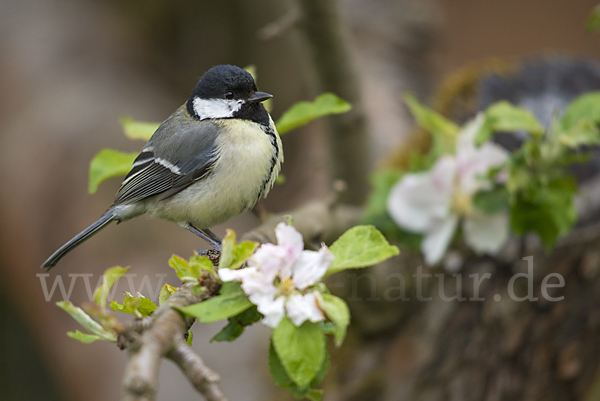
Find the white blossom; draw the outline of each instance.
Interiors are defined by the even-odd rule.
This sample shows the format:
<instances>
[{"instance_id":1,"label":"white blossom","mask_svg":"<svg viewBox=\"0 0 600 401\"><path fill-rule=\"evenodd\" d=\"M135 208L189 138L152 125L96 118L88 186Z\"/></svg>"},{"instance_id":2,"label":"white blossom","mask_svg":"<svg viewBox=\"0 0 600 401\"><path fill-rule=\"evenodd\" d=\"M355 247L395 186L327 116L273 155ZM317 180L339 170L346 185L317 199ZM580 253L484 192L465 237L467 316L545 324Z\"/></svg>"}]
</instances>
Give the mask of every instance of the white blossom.
<instances>
[{"instance_id":1,"label":"white blossom","mask_svg":"<svg viewBox=\"0 0 600 401\"><path fill-rule=\"evenodd\" d=\"M294 227L281 223L275 229L278 244L263 244L248 260L248 267L239 270L219 269L219 275L222 281L241 281L241 287L248 296L251 302L256 305L259 312L264 315L263 324L275 328L286 314L297 327L307 320L315 322L324 320L323 312L319 307L320 293L310 287L321 280L333 259L333 255L325 245L318 251L304 250L304 243L301 235Z\"/></svg>"},{"instance_id":2,"label":"white blossom","mask_svg":"<svg viewBox=\"0 0 600 401\"><path fill-rule=\"evenodd\" d=\"M492 143L485 143L479 147L475 147L475 137L484 122L484 115L479 115L458 134L455 155L444 155L440 157L430 171L405 175L393 188L388 199L388 211L393 220L406 231L424 234L421 249L428 264L433 265L441 260L456 231L461 220L465 242L478 253L496 253L508 238L508 217L506 213L486 214L476 209L472 204L472 197L477 192L491 187L492 183L485 177L490 169L501 166L508 159L508 153L502 148Z\"/></svg>"}]
</instances>

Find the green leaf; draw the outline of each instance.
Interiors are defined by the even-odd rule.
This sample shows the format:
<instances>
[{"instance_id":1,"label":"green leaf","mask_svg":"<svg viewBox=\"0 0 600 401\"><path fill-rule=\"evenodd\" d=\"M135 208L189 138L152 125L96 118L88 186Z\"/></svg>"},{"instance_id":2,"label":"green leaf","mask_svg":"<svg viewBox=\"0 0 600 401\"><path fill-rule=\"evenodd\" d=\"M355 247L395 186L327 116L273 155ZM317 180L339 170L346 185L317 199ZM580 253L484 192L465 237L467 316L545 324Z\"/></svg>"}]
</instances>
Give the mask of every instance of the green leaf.
<instances>
[{"instance_id":1,"label":"green leaf","mask_svg":"<svg viewBox=\"0 0 600 401\"><path fill-rule=\"evenodd\" d=\"M114 342L116 342L117 338L115 334L107 330L94 320L80 308L75 306L69 301L60 301L55 304L68 313L82 326L91 333L98 336L103 340Z\"/></svg>"},{"instance_id":2,"label":"green leaf","mask_svg":"<svg viewBox=\"0 0 600 401\"><path fill-rule=\"evenodd\" d=\"M217 277L214 266L211 260L206 256L193 255L190 259L188 265L190 270L191 276L196 278L200 278L203 270Z\"/></svg>"},{"instance_id":3,"label":"green leaf","mask_svg":"<svg viewBox=\"0 0 600 401\"><path fill-rule=\"evenodd\" d=\"M510 132L525 131L537 136L543 135L544 131L544 127L540 124L531 112L525 109L513 105L506 101L500 101L489 107L485 112L485 120L476 137L475 142L477 146L489 141L492 137L494 132Z\"/></svg>"},{"instance_id":4,"label":"green leaf","mask_svg":"<svg viewBox=\"0 0 600 401\"><path fill-rule=\"evenodd\" d=\"M124 300L122 305L115 301L111 301L110 305L113 311L118 311L130 314L140 318L145 316L149 316L156 310L157 306L149 299L142 296L138 297L135 297L130 294L126 292L126 296Z\"/></svg>"},{"instance_id":5,"label":"green leaf","mask_svg":"<svg viewBox=\"0 0 600 401\"><path fill-rule=\"evenodd\" d=\"M102 310L106 310L106 305L110 290L116 281L117 282L130 268L124 268L117 266L107 269L103 275L103 278L101 286L97 288L94 294L94 303L102 308Z\"/></svg>"},{"instance_id":6,"label":"green leaf","mask_svg":"<svg viewBox=\"0 0 600 401\"><path fill-rule=\"evenodd\" d=\"M219 292L220 295L229 295L238 293L243 292L242 288L241 287L241 282L235 281L231 281L229 282L225 282L223 283Z\"/></svg>"},{"instance_id":7,"label":"green leaf","mask_svg":"<svg viewBox=\"0 0 600 401\"><path fill-rule=\"evenodd\" d=\"M474 195L472 200L473 204L477 209L486 214L496 214L505 210L509 207L510 195L505 186L497 186L492 189L485 191L479 191Z\"/></svg>"},{"instance_id":8,"label":"green leaf","mask_svg":"<svg viewBox=\"0 0 600 401\"><path fill-rule=\"evenodd\" d=\"M576 185L572 177L566 176L554 180L545 187L539 188L533 192L531 197L519 196L511 209L511 227L515 233L521 235L531 231L538 234L547 248L552 247L560 236L568 232L577 221L577 213L574 205L573 198L576 191Z\"/></svg>"},{"instance_id":9,"label":"green leaf","mask_svg":"<svg viewBox=\"0 0 600 401\"><path fill-rule=\"evenodd\" d=\"M330 320L334 323L335 327L334 336L335 334L335 343L338 348L341 344L345 336L347 328L350 322L350 314L349 309L345 301L338 297L324 293L322 296L322 301L318 304Z\"/></svg>"},{"instance_id":10,"label":"green leaf","mask_svg":"<svg viewBox=\"0 0 600 401\"><path fill-rule=\"evenodd\" d=\"M293 129L306 124L311 121L320 117L333 114L339 114L347 112L351 109L351 105L347 102L343 100L331 93L323 93L316 98L313 102L309 102L305 101L294 104L291 108L286 111L276 123L277 131L281 135Z\"/></svg>"},{"instance_id":11,"label":"green leaf","mask_svg":"<svg viewBox=\"0 0 600 401\"><path fill-rule=\"evenodd\" d=\"M330 360L329 353L325 351L325 356L319 370L308 386L300 387L292 381L286 372L273 345L273 340L271 340L269 350L268 363L271 374L274 380L280 387L289 389L294 397L297 399L307 398L312 399L320 399L318 398L311 398L320 395L322 398L322 390L314 390L313 387L316 387L324 378L329 368Z\"/></svg>"},{"instance_id":12,"label":"green leaf","mask_svg":"<svg viewBox=\"0 0 600 401\"><path fill-rule=\"evenodd\" d=\"M333 261L327 271L326 276L346 269L366 267L379 263L391 257L399 254L398 247L390 245L382 234L373 226L364 226L355 226L347 231L331 245L330 250L335 256Z\"/></svg>"},{"instance_id":13,"label":"green leaf","mask_svg":"<svg viewBox=\"0 0 600 401\"><path fill-rule=\"evenodd\" d=\"M598 128L597 124L588 120L582 120L577 125L570 129L565 133L559 135L559 142L570 148L577 148L581 146L588 146L600 144L600 131Z\"/></svg>"},{"instance_id":14,"label":"green leaf","mask_svg":"<svg viewBox=\"0 0 600 401\"><path fill-rule=\"evenodd\" d=\"M311 389L306 395L305 393L305 397L311 401L322 401L324 393L323 390L315 389Z\"/></svg>"},{"instance_id":15,"label":"green leaf","mask_svg":"<svg viewBox=\"0 0 600 401\"><path fill-rule=\"evenodd\" d=\"M254 252L259 243L247 241L245 241L239 244L236 243L236 235L234 231L228 229L223 240L223 247L219 264L219 268L239 269Z\"/></svg>"},{"instance_id":16,"label":"green leaf","mask_svg":"<svg viewBox=\"0 0 600 401\"><path fill-rule=\"evenodd\" d=\"M436 153L440 154L444 153L453 154L455 150L455 141L459 131L459 127L454 123L444 117L440 114L425 106L418 101L414 95L410 94L405 94L404 99L410 110L418 126L431 133L434 139L434 146L436 149Z\"/></svg>"},{"instance_id":17,"label":"green leaf","mask_svg":"<svg viewBox=\"0 0 600 401\"><path fill-rule=\"evenodd\" d=\"M165 283L161 289L159 293L159 305L161 305L169 299L172 294L174 294L177 289L167 283Z\"/></svg>"},{"instance_id":18,"label":"green leaf","mask_svg":"<svg viewBox=\"0 0 600 401\"><path fill-rule=\"evenodd\" d=\"M139 139L143 140L148 141L160 125L160 123L135 121L133 119L126 117L120 119L121 124L124 132L127 137L134 140Z\"/></svg>"},{"instance_id":19,"label":"green leaf","mask_svg":"<svg viewBox=\"0 0 600 401\"><path fill-rule=\"evenodd\" d=\"M169 266L175 270L178 277L184 282L195 282L201 278L202 272L203 270L215 275L214 266L208 257L204 256L193 255L190 259L189 262L182 258L174 254L169 261Z\"/></svg>"},{"instance_id":20,"label":"green leaf","mask_svg":"<svg viewBox=\"0 0 600 401\"><path fill-rule=\"evenodd\" d=\"M134 161L138 154L139 153L130 153L122 152L110 149L104 149L97 153L90 163L89 178L89 184L88 191L92 194L96 192L100 183L108 179L113 177L125 175L129 172Z\"/></svg>"},{"instance_id":21,"label":"green leaf","mask_svg":"<svg viewBox=\"0 0 600 401\"><path fill-rule=\"evenodd\" d=\"M565 110L559 124L560 130L562 132L567 132L575 127L583 121L589 121L590 123L599 124L600 122L600 91L596 91L594 92L590 92L579 97L569 104L569 105Z\"/></svg>"},{"instance_id":22,"label":"green leaf","mask_svg":"<svg viewBox=\"0 0 600 401\"><path fill-rule=\"evenodd\" d=\"M216 341L220 342L225 341L232 341L238 338L244 331L245 327L261 320L262 316L257 310L256 305L235 316L228 319L229 323L218 333L211 339L211 342Z\"/></svg>"},{"instance_id":23,"label":"green leaf","mask_svg":"<svg viewBox=\"0 0 600 401\"><path fill-rule=\"evenodd\" d=\"M188 261L176 255L172 255L168 262L169 266L175 270L178 277L183 280L183 278L189 276L190 272L189 271L189 266Z\"/></svg>"},{"instance_id":24,"label":"green leaf","mask_svg":"<svg viewBox=\"0 0 600 401\"><path fill-rule=\"evenodd\" d=\"M85 344L88 344L94 342L98 340L102 340L101 336L91 334L87 334L82 332L78 330L74 331L76 332L67 332L67 335L72 338L77 340Z\"/></svg>"},{"instance_id":25,"label":"green leaf","mask_svg":"<svg viewBox=\"0 0 600 401\"><path fill-rule=\"evenodd\" d=\"M293 382L302 388L308 386L317 375L322 365L326 352L325 337L317 324L308 321L297 327L285 316L273 331L272 339L274 347L281 362L287 374Z\"/></svg>"},{"instance_id":26,"label":"green leaf","mask_svg":"<svg viewBox=\"0 0 600 401\"><path fill-rule=\"evenodd\" d=\"M269 350L268 360L268 364L270 372L274 380L277 385L283 388L288 388L294 384L286 372L277 354L273 345L273 340L271 339Z\"/></svg>"},{"instance_id":27,"label":"green leaf","mask_svg":"<svg viewBox=\"0 0 600 401\"><path fill-rule=\"evenodd\" d=\"M243 292L236 293L225 295L220 295L199 303L185 307L179 307L175 308L188 315L194 317L201 323L208 323L232 317L239 314L253 305L248 298Z\"/></svg>"},{"instance_id":28,"label":"green leaf","mask_svg":"<svg viewBox=\"0 0 600 401\"><path fill-rule=\"evenodd\" d=\"M586 26L586 30L588 33L592 33L598 31L599 28L600 30L600 4L594 8L587 21Z\"/></svg>"}]
</instances>

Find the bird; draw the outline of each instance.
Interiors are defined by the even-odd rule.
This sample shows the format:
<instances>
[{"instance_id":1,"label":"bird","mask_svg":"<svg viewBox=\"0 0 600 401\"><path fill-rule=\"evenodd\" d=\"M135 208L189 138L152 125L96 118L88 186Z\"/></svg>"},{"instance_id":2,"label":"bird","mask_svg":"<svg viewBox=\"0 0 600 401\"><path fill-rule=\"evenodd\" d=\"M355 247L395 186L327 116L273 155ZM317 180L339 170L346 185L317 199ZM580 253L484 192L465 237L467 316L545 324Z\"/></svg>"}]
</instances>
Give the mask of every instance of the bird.
<instances>
[{"instance_id":1,"label":"bird","mask_svg":"<svg viewBox=\"0 0 600 401\"><path fill-rule=\"evenodd\" d=\"M221 252L221 241L210 228L252 208L257 201L268 194L280 171L283 160L282 142L272 119L262 103L273 95L258 91L252 75L239 67L231 65L216 65L204 73L186 101L160 125L138 155L116 194L114 202L101 217L58 249L43 263L42 268L50 268L56 265L65 255L114 221L120 223L144 214L172 221L203 239L215 249Z\"/></svg>"}]
</instances>

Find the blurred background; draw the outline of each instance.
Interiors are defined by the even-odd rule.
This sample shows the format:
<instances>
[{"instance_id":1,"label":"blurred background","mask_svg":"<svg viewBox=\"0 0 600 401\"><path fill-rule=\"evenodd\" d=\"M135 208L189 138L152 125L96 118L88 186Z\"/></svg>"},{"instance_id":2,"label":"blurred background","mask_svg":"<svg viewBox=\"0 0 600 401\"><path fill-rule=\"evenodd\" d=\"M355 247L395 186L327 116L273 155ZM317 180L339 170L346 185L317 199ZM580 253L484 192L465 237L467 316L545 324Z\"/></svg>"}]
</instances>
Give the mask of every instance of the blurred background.
<instances>
[{"instance_id":1,"label":"blurred background","mask_svg":"<svg viewBox=\"0 0 600 401\"><path fill-rule=\"evenodd\" d=\"M300 11L293 0L162 1L126 0L0 0L0 327L0 400L118 400L126 354L108 343L81 344L65 336L78 325L54 303L64 298L58 286L52 296L44 296L43 282L49 291L59 276L71 301L77 305L89 301L84 278L89 278L93 289L106 267L129 265L133 286L146 294L150 289L141 287L146 274L153 292L164 282L178 283L166 260L174 253L186 258L206 244L170 222L142 218L110 227L73 252L48 274L38 268L45 258L66 241L97 218L111 203L121 180L115 178L101 185L96 195L87 194L89 160L104 147L136 152L144 143L126 140L118 123L121 117L160 122L185 101L203 71L217 64L256 65L259 89L274 94L272 115L275 119L296 101L313 99L326 85L319 83L318 61L311 58L309 39L297 25L287 23ZM584 33L584 24L597 0L539 0L339 0L339 12L351 65L366 120L369 147L361 149L363 174L409 137L413 123L402 101L402 92L410 91L426 102L431 102L444 79L465 66L491 59L507 64L535 58L585 59L600 62L600 36ZM426 373L431 349L421 354L408 339L420 335L416 326L407 323L411 314L396 304L391 312L395 326L382 328L376 322L357 319L362 328L349 336L349 350L360 349L353 355L335 353L332 378L325 382L327 400L465 399L450 384L439 391L421 391L428 377L415 378L417 368ZM194 326L194 347L211 367L221 374L224 392L233 400L261 400L290 398L271 381L266 362L269 330L255 324L236 343L207 343L222 325ZM261 207L278 214L330 193L331 168L325 134L328 126L320 120L283 137L286 160L283 168L286 184L276 186ZM158 399L199 399L192 387L169 361L162 364ZM593 380L598 362L578 362L586 366L585 373L566 374L560 399L583 399ZM242 234L258 223L249 212L214 230L220 236L228 226ZM477 399L542 399L540 393L517 392L513 394L490 389ZM507 386L526 389L520 381L537 378L516 372L497 372ZM564 357L570 364L572 353L585 352L573 345ZM353 370L336 369L336 356ZM129 283L122 280L116 294L129 289ZM468 386L469 380L464 379L454 386ZM547 360L554 367L562 357ZM590 290L590 299L598 296Z\"/></svg>"}]
</instances>

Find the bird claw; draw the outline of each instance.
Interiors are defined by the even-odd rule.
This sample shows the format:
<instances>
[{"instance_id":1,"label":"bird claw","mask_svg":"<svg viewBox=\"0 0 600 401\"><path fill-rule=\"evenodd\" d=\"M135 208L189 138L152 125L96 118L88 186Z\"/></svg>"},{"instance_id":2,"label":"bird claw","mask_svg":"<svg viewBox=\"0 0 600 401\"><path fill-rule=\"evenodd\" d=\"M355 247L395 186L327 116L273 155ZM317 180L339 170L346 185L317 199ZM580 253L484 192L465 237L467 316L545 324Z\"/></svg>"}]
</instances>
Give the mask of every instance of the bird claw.
<instances>
[{"instance_id":1,"label":"bird claw","mask_svg":"<svg viewBox=\"0 0 600 401\"><path fill-rule=\"evenodd\" d=\"M205 256L209 258L213 264L218 265L221 256L221 252L217 250L213 249L202 249L197 251L198 256Z\"/></svg>"}]
</instances>

